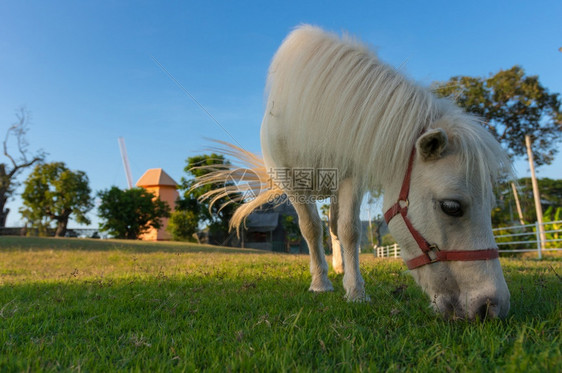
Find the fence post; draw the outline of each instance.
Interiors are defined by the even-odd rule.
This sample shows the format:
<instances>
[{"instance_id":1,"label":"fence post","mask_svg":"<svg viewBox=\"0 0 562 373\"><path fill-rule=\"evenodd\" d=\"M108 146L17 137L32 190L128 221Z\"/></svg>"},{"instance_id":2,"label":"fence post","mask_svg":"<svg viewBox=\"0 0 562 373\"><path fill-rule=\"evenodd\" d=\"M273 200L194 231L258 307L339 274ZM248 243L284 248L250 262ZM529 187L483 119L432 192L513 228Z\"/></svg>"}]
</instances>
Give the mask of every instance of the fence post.
<instances>
[{"instance_id":1,"label":"fence post","mask_svg":"<svg viewBox=\"0 0 562 373\"><path fill-rule=\"evenodd\" d=\"M398 245L395 243L394 246L394 258L397 258L398 257L397 252Z\"/></svg>"},{"instance_id":2,"label":"fence post","mask_svg":"<svg viewBox=\"0 0 562 373\"><path fill-rule=\"evenodd\" d=\"M542 244L541 236L540 232L541 232L540 228L540 224L538 221L535 223L536 229L536 235L537 245L538 259L542 259Z\"/></svg>"}]
</instances>

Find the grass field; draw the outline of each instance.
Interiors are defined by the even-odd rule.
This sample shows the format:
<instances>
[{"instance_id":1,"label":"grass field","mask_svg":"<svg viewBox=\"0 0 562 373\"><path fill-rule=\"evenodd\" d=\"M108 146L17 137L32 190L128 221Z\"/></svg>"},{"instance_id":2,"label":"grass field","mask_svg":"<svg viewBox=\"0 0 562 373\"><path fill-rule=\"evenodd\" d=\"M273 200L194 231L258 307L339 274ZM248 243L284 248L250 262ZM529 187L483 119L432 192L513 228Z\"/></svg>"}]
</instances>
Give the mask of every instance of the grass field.
<instances>
[{"instance_id":1,"label":"grass field","mask_svg":"<svg viewBox=\"0 0 562 373\"><path fill-rule=\"evenodd\" d=\"M543 261L501 259L512 297L510 314L507 320L480 322L446 322L428 308L429 300L414 283L401 261L376 259L370 255L362 255L362 269L372 302L364 304L345 303L340 274L329 274L336 289L331 294L309 294L308 256L264 253L259 251L184 244L89 240L0 237L0 371L200 371L491 371L562 372L561 339L562 311L562 261L558 258Z\"/></svg>"}]
</instances>

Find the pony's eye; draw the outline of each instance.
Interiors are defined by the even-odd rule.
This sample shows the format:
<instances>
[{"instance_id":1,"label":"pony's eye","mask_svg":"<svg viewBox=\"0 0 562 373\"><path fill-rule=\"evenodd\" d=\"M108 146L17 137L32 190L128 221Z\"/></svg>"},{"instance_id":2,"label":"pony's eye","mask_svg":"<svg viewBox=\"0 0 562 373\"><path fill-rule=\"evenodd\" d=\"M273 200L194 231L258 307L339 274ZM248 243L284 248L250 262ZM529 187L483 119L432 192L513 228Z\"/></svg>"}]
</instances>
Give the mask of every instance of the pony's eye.
<instances>
[{"instance_id":1,"label":"pony's eye","mask_svg":"<svg viewBox=\"0 0 562 373\"><path fill-rule=\"evenodd\" d=\"M459 217L463 215L463 212L462 207L459 201L453 200L444 200L439 202L441 208L444 213L450 216L455 217Z\"/></svg>"}]
</instances>

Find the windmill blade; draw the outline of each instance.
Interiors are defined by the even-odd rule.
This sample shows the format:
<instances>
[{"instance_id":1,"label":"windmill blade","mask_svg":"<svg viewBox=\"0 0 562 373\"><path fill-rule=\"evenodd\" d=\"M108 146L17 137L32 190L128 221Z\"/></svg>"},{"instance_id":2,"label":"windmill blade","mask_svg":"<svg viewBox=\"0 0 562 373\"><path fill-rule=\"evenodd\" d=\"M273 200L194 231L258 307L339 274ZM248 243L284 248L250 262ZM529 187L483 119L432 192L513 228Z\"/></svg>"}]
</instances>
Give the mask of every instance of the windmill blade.
<instances>
[{"instance_id":1,"label":"windmill blade","mask_svg":"<svg viewBox=\"0 0 562 373\"><path fill-rule=\"evenodd\" d=\"M133 187L131 171L127 154L127 151L125 145L124 139L123 137L119 137L118 139L120 150L125 171L128 185L128 189L130 189Z\"/></svg>"}]
</instances>

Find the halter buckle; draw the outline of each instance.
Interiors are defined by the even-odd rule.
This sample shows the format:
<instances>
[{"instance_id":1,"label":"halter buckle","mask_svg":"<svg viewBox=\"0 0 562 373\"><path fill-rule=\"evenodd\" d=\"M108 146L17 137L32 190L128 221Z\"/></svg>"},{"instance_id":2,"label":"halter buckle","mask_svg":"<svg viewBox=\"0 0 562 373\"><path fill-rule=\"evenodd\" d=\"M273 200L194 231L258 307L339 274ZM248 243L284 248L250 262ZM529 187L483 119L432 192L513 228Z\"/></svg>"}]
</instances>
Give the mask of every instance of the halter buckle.
<instances>
[{"instance_id":1,"label":"halter buckle","mask_svg":"<svg viewBox=\"0 0 562 373\"><path fill-rule=\"evenodd\" d=\"M403 210L403 208L407 208L409 205L409 199L403 199L405 200L400 199L398 200L398 204Z\"/></svg>"},{"instance_id":2,"label":"halter buckle","mask_svg":"<svg viewBox=\"0 0 562 373\"><path fill-rule=\"evenodd\" d=\"M429 247L429 251L426 252L426 254L431 263L434 263L440 260L437 254L435 253L440 251L439 247L435 244L431 244ZM433 257L429 254L433 254Z\"/></svg>"}]
</instances>

